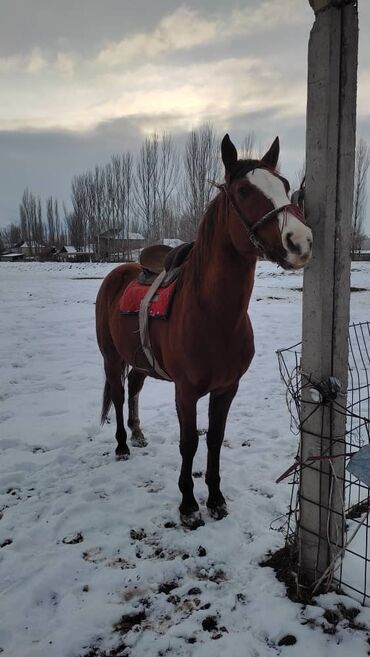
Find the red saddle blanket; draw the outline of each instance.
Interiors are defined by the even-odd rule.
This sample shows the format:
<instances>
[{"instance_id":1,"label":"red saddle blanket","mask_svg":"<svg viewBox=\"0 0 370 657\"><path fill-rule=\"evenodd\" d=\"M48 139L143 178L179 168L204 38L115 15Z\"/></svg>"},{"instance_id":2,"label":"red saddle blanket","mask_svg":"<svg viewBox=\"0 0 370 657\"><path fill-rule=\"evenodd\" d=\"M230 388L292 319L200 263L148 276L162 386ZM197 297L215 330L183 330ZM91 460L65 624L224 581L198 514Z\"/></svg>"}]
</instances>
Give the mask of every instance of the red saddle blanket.
<instances>
[{"instance_id":1,"label":"red saddle blanket","mask_svg":"<svg viewBox=\"0 0 370 657\"><path fill-rule=\"evenodd\" d=\"M135 314L139 312L141 302L144 297L150 288L148 285L145 285L134 279L127 287L123 293L120 300L120 312L124 314ZM163 319L167 319L169 315L175 289L176 281L174 281L167 286L158 289L155 294L149 305L148 311L149 317Z\"/></svg>"}]
</instances>

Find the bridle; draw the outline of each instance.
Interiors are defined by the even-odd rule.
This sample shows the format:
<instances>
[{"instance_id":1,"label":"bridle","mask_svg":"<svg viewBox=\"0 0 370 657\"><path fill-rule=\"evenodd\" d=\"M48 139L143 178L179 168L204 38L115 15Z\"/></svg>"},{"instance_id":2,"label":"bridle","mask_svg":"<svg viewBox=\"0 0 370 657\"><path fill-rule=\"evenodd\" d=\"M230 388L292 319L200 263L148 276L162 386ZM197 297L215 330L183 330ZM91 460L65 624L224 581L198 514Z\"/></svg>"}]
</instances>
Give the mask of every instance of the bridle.
<instances>
[{"instance_id":1,"label":"bridle","mask_svg":"<svg viewBox=\"0 0 370 657\"><path fill-rule=\"evenodd\" d=\"M247 231L249 239L254 247L263 252L266 250L256 234L257 231L271 220L278 219L278 214L282 212L284 213L282 227L280 230L281 233L286 224L288 211L303 223L305 223L303 213L299 206L293 203L288 203L273 209L265 214L258 220L254 224L250 225L245 219L235 202L230 192L226 183L216 185L225 195L229 203Z\"/></svg>"}]
</instances>

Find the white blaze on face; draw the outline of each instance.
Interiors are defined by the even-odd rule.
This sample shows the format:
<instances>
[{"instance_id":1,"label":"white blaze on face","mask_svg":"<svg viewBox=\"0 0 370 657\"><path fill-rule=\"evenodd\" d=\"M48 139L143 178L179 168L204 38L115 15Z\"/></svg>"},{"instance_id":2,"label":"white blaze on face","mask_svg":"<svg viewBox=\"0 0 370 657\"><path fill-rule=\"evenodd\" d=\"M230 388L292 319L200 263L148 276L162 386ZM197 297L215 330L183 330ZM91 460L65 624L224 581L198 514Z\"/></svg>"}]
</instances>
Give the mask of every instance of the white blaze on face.
<instances>
[{"instance_id":1,"label":"white blaze on face","mask_svg":"<svg viewBox=\"0 0 370 657\"><path fill-rule=\"evenodd\" d=\"M304 266L309 261L312 251L312 233L309 227L308 227L300 221L288 210L286 217L286 221L284 221L284 212L280 212L278 215L279 226L281 234L282 243L287 252L286 260L289 265L296 269ZM260 190L271 202L275 209L288 204L290 200L285 189L283 182L276 176L265 169L257 168L246 176L249 182Z\"/></svg>"}]
</instances>

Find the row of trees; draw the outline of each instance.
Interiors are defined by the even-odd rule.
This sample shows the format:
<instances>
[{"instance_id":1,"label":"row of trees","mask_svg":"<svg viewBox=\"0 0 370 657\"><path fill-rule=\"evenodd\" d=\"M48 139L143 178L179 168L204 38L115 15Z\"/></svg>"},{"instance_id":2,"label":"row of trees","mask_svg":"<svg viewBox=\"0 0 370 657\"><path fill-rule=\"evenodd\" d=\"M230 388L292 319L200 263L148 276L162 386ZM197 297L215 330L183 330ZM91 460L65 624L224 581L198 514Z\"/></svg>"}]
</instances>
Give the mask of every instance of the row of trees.
<instances>
[{"instance_id":1,"label":"row of trees","mask_svg":"<svg viewBox=\"0 0 370 657\"><path fill-rule=\"evenodd\" d=\"M212 126L208 124L190 132L181 157L171 136L154 134L144 140L136 160L130 152L112 156L108 163L74 176L71 187L71 211L63 203L63 218L61 219L57 202L50 197L46 203L46 221L43 213L41 203L29 190L25 190L20 205L20 222L9 226L3 235L3 242L14 243L21 237L30 244L50 243L57 246L67 242L82 250L89 248L99 251L99 236L109 230L120 232L122 238L128 237L129 233L140 233L149 240L157 240L166 237L177 237L186 240L193 238L200 219L214 192L211 182L220 180L221 170L219 140Z\"/></svg>"},{"instance_id":2,"label":"row of trees","mask_svg":"<svg viewBox=\"0 0 370 657\"><path fill-rule=\"evenodd\" d=\"M193 239L199 222L214 192L213 181L220 181L222 174L219 140L211 124L207 124L189 133L182 156L169 134L154 134L144 140L136 160L130 152L112 156L108 163L73 177L71 189L71 211L63 203L63 217L61 218L57 201L51 197L47 199L45 209L39 200L28 190L24 191L20 205L20 218L18 224L11 224L1 235L3 244L13 244L23 239L31 246L42 244L59 246L70 243L80 250L92 249L99 254L99 236L110 230L121 235L122 239L128 238L129 233L140 233L151 242L166 237L176 237L185 240ZM352 253L361 250L366 209L366 182L370 159L369 150L364 140L360 140L356 150L356 170L353 221ZM254 133L249 133L244 140L241 152L244 157L250 157L255 151Z\"/></svg>"}]
</instances>

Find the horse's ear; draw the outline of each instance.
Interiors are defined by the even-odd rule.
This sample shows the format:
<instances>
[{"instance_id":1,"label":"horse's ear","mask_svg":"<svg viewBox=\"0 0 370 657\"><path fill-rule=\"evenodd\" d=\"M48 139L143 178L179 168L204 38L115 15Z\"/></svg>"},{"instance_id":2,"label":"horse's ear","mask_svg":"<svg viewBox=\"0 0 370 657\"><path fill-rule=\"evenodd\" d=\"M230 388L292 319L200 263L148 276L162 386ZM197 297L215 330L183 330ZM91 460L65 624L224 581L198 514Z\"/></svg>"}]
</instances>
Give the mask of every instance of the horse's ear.
<instances>
[{"instance_id":1,"label":"horse's ear","mask_svg":"<svg viewBox=\"0 0 370 657\"><path fill-rule=\"evenodd\" d=\"M221 148L222 158L225 168L226 172L230 171L236 163L238 158L237 151L234 145L231 141L227 133L222 140Z\"/></svg>"},{"instance_id":2,"label":"horse's ear","mask_svg":"<svg viewBox=\"0 0 370 657\"><path fill-rule=\"evenodd\" d=\"M279 141L279 137L276 137L270 148L262 158L261 161L269 167L275 170L279 157L280 146Z\"/></svg>"}]
</instances>

